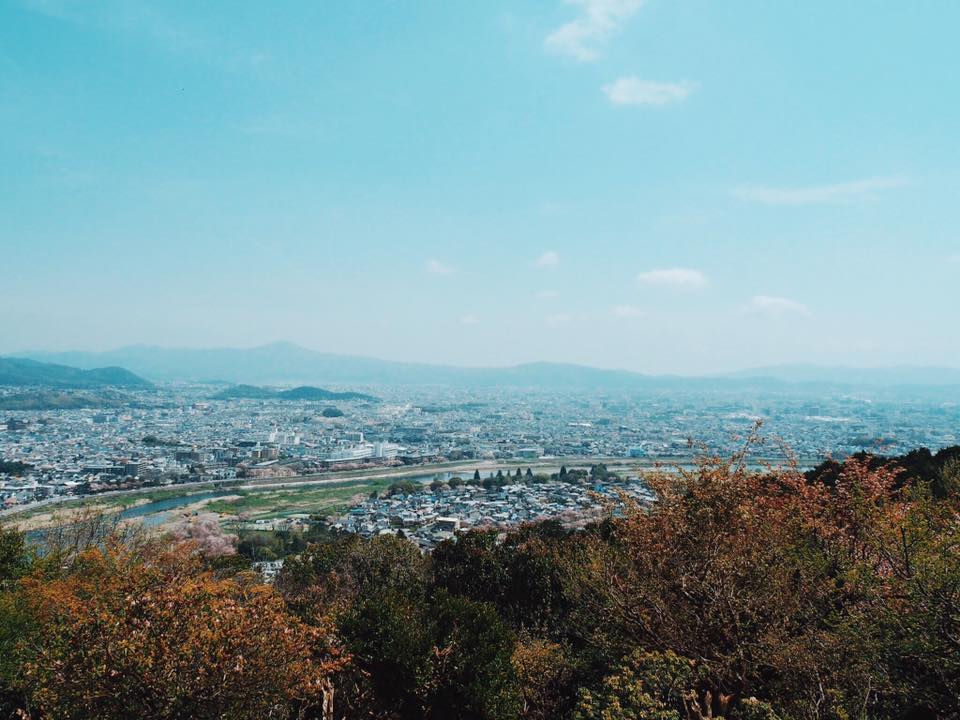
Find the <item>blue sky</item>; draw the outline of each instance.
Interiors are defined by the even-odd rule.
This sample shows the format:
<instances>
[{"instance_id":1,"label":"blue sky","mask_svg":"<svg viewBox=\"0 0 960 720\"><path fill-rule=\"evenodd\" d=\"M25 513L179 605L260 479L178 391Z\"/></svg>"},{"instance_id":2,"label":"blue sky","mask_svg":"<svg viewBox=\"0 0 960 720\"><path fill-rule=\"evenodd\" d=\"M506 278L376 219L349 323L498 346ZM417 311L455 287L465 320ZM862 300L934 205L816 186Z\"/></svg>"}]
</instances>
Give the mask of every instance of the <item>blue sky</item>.
<instances>
[{"instance_id":1,"label":"blue sky","mask_svg":"<svg viewBox=\"0 0 960 720\"><path fill-rule=\"evenodd\" d=\"M31 349L103 349L129 344L208 347L290 340L315 349L398 359L485 365L547 359L655 372L702 373L781 362L875 365L907 363L958 365L960 289L960 43L960 4L943 2L641 0L361 2L0 0L0 312L0 353Z\"/></svg>"}]
</instances>

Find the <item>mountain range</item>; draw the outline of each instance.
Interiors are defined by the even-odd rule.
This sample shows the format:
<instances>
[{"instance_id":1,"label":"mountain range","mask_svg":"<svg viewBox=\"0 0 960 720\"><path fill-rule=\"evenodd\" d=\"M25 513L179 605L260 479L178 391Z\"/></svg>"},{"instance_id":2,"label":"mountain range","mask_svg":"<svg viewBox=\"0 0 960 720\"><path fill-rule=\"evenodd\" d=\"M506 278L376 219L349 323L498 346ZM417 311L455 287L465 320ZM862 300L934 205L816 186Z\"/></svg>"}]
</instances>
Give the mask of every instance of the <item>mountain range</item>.
<instances>
[{"instance_id":1,"label":"mountain range","mask_svg":"<svg viewBox=\"0 0 960 720\"><path fill-rule=\"evenodd\" d=\"M482 368L393 361L315 351L290 343L274 343L246 349L178 349L147 346L133 346L102 352L24 352L17 356L69 366L95 373L118 374L123 368L153 381L217 381L232 384L267 385L437 385L475 387L634 389L681 389L775 387L794 384L881 387L916 386L960 386L960 368L909 366L881 368L852 368L800 364L755 368L722 375L691 377L675 375L653 375L568 364L540 362L504 367Z\"/></svg>"}]
</instances>

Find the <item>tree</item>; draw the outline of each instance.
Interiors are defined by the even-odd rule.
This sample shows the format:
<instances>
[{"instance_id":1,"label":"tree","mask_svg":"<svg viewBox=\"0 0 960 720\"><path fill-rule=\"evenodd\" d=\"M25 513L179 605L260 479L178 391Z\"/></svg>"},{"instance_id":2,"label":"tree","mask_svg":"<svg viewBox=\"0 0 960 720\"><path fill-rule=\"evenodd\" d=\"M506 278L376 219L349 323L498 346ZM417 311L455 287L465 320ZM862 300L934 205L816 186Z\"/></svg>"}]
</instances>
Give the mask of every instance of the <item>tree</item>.
<instances>
[{"instance_id":1,"label":"tree","mask_svg":"<svg viewBox=\"0 0 960 720\"><path fill-rule=\"evenodd\" d=\"M697 716L687 710L696 710L689 699L690 687L697 681L694 663L671 652L657 653L637 651L627 658L623 664L604 679L597 690L581 690L573 720L680 720Z\"/></svg>"},{"instance_id":2,"label":"tree","mask_svg":"<svg viewBox=\"0 0 960 720\"><path fill-rule=\"evenodd\" d=\"M452 596L442 592L436 597L431 611L433 616L434 651L432 655L432 676L427 698L432 718L461 718L473 720L511 720L517 716L521 703L512 662L515 638L511 630L502 620L492 605Z\"/></svg>"},{"instance_id":3,"label":"tree","mask_svg":"<svg viewBox=\"0 0 960 720\"><path fill-rule=\"evenodd\" d=\"M960 491L960 455L955 455L946 459L940 471L935 477L932 487L934 497L941 499L957 495Z\"/></svg>"},{"instance_id":4,"label":"tree","mask_svg":"<svg viewBox=\"0 0 960 720\"><path fill-rule=\"evenodd\" d=\"M507 574L495 531L472 530L461 534L454 540L443 541L434 549L431 560L434 585L452 594L480 601L496 602L506 584Z\"/></svg>"},{"instance_id":5,"label":"tree","mask_svg":"<svg viewBox=\"0 0 960 720\"><path fill-rule=\"evenodd\" d=\"M607 479L610 474L605 464L600 463L590 467L590 476L594 481L601 482Z\"/></svg>"},{"instance_id":6,"label":"tree","mask_svg":"<svg viewBox=\"0 0 960 720\"><path fill-rule=\"evenodd\" d=\"M181 520L170 529L170 537L177 542L189 542L204 558L211 559L236 553L237 536L224 532L215 513L204 513Z\"/></svg>"},{"instance_id":7,"label":"tree","mask_svg":"<svg viewBox=\"0 0 960 720\"><path fill-rule=\"evenodd\" d=\"M29 566L29 558L23 534L17 530L0 527L0 591L7 589L26 572Z\"/></svg>"},{"instance_id":8,"label":"tree","mask_svg":"<svg viewBox=\"0 0 960 720\"><path fill-rule=\"evenodd\" d=\"M834 487L807 483L799 473L759 474L745 470L742 456L731 461L704 460L694 472L649 476L659 498L651 508L628 511L611 525L612 536L594 535L577 601L583 633L597 638L602 655L611 659L639 647L662 649L698 659L698 697L705 713L723 714L763 688L781 698L780 709L790 706L802 718L801 708L836 704L838 712L852 714L879 702L890 689L879 654L877 632L851 629L860 618L868 617L889 565L884 548L902 511L895 499L895 471L852 461L843 466Z\"/></svg>"},{"instance_id":9,"label":"tree","mask_svg":"<svg viewBox=\"0 0 960 720\"><path fill-rule=\"evenodd\" d=\"M31 559L26 547L23 534L15 530L0 527L0 717L14 717L14 713L25 705L19 682L20 668L18 646L33 629L32 621L15 591L17 581L29 571Z\"/></svg>"},{"instance_id":10,"label":"tree","mask_svg":"<svg viewBox=\"0 0 960 720\"><path fill-rule=\"evenodd\" d=\"M391 484L387 490L387 496L393 496L398 494L411 495L421 490L421 485L415 481L409 480L400 480Z\"/></svg>"},{"instance_id":11,"label":"tree","mask_svg":"<svg viewBox=\"0 0 960 720\"><path fill-rule=\"evenodd\" d=\"M481 476L478 468L477 470L476 468L473 478L476 482L481 480Z\"/></svg>"},{"instance_id":12,"label":"tree","mask_svg":"<svg viewBox=\"0 0 960 720\"><path fill-rule=\"evenodd\" d=\"M538 638L524 638L516 644L512 659L522 699L521 717L527 720L551 720L555 718L568 716L569 705L566 691L573 673L570 656L563 646L557 643Z\"/></svg>"},{"instance_id":13,"label":"tree","mask_svg":"<svg viewBox=\"0 0 960 720\"><path fill-rule=\"evenodd\" d=\"M129 718L132 710L141 718L223 717L230 718L279 717L309 707L320 709L332 702L330 676L342 664L326 643L323 630L306 626L286 612L281 597L270 588L239 576L221 581L203 569L198 557L181 549L133 554L111 543L106 549L84 551L66 576L50 579L36 573L23 580L23 598L43 630L30 635L23 676L31 705L45 718Z\"/></svg>"},{"instance_id":14,"label":"tree","mask_svg":"<svg viewBox=\"0 0 960 720\"><path fill-rule=\"evenodd\" d=\"M433 642L428 609L422 600L407 595L400 588L387 588L359 598L341 616L338 622L339 631L359 673L359 677L348 676L342 679L340 696L356 717L395 717L413 720L424 716L426 689L429 683Z\"/></svg>"},{"instance_id":15,"label":"tree","mask_svg":"<svg viewBox=\"0 0 960 720\"><path fill-rule=\"evenodd\" d=\"M286 560L276 585L292 608L304 619L310 620L318 607L324 612L329 605L337 604L343 606L354 602L356 598L392 589L408 597L421 598L426 594L428 575L427 565L416 546L405 540L388 534L365 540L353 534L327 542L310 545L305 552Z\"/></svg>"},{"instance_id":16,"label":"tree","mask_svg":"<svg viewBox=\"0 0 960 720\"><path fill-rule=\"evenodd\" d=\"M458 476L454 476L449 479L448 485L451 489L455 489L460 487L464 485L464 482L462 478Z\"/></svg>"},{"instance_id":17,"label":"tree","mask_svg":"<svg viewBox=\"0 0 960 720\"><path fill-rule=\"evenodd\" d=\"M513 635L490 605L453 597L441 591L427 601L409 597L394 588L358 598L358 603L343 615L339 624L346 645L360 673L343 699L357 717L383 717L417 720L424 717L481 720L505 720L516 717L519 701L511 661L514 642Z\"/></svg>"}]
</instances>

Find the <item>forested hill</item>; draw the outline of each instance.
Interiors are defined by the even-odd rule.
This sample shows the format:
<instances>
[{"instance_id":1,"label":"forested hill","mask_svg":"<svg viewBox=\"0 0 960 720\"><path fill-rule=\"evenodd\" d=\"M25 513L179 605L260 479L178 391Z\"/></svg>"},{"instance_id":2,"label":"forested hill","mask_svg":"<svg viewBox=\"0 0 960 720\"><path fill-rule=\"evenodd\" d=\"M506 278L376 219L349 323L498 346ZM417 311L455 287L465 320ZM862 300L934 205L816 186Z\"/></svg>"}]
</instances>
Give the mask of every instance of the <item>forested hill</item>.
<instances>
[{"instance_id":1,"label":"forested hill","mask_svg":"<svg viewBox=\"0 0 960 720\"><path fill-rule=\"evenodd\" d=\"M64 365L42 362L21 358L0 357L0 385L15 386L31 386L53 388L97 388L110 386L134 388L141 387L152 387L150 382L121 367L105 367L89 369L81 369Z\"/></svg>"},{"instance_id":2,"label":"forested hill","mask_svg":"<svg viewBox=\"0 0 960 720\"><path fill-rule=\"evenodd\" d=\"M352 391L338 392L311 386L302 386L287 390L280 391L264 387L240 384L228 388L214 395L212 399L222 400L237 399L262 399L318 401L356 400L373 401L378 399L370 395Z\"/></svg>"}]
</instances>

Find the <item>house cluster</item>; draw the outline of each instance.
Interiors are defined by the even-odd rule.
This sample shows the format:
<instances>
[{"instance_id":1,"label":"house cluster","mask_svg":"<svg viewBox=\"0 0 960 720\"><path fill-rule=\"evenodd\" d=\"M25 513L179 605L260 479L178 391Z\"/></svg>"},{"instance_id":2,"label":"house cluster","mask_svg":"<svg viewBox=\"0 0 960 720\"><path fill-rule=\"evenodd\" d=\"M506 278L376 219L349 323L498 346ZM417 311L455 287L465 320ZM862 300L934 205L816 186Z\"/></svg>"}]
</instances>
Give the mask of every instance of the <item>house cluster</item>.
<instances>
[{"instance_id":1,"label":"house cluster","mask_svg":"<svg viewBox=\"0 0 960 720\"><path fill-rule=\"evenodd\" d=\"M687 458L704 450L726 456L740 449L755 420L764 420L764 431L778 438L800 459L840 456L863 450L899 455L921 445L933 450L956 444L960 435L960 402L937 396L906 401L894 395L860 396L828 394L798 387L772 393L765 390L678 392L672 390L571 392L514 391L506 388L382 387L370 389L382 402L338 401L335 414L326 402L261 399L217 400L210 385L167 384L132 396L131 403L114 407L3 411L0 423L0 502L9 506L41 501L55 496L188 482L216 482L238 478L288 477L319 472L428 464L440 461L529 461L541 458ZM769 443L756 451L763 456L781 454L779 443Z\"/></svg>"},{"instance_id":2,"label":"house cluster","mask_svg":"<svg viewBox=\"0 0 960 720\"><path fill-rule=\"evenodd\" d=\"M616 502L621 492L643 503L652 500L652 492L638 479L623 482L582 484L554 481L539 483L518 483L497 488L469 485L431 490L426 487L421 491L365 500L332 523L333 530L357 533L366 537L382 534L402 534L427 552L444 540L454 537L460 531L475 528L507 529L521 524L556 519L568 526L577 526L601 516L611 501Z\"/></svg>"}]
</instances>

